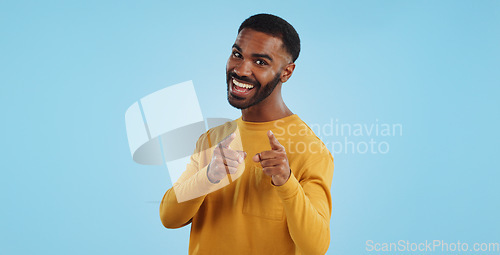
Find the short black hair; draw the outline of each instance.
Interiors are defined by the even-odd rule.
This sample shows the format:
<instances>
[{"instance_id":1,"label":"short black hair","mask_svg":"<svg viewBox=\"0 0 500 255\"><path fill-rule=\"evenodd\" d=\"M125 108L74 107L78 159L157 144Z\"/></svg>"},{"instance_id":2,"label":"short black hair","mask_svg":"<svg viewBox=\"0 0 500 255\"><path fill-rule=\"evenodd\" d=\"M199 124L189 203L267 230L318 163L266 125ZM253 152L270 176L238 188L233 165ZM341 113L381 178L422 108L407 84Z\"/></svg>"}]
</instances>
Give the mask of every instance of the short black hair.
<instances>
[{"instance_id":1,"label":"short black hair","mask_svg":"<svg viewBox=\"0 0 500 255\"><path fill-rule=\"evenodd\" d=\"M282 40L284 47L287 51L292 57L292 62L295 62L299 55L300 51L300 39L298 34L292 25L285 20L277 16L270 14L263 14L254 15L246 19L240 26L238 30L238 33L245 28L253 29L253 30L265 33L273 36L278 37Z\"/></svg>"}]
</instances>

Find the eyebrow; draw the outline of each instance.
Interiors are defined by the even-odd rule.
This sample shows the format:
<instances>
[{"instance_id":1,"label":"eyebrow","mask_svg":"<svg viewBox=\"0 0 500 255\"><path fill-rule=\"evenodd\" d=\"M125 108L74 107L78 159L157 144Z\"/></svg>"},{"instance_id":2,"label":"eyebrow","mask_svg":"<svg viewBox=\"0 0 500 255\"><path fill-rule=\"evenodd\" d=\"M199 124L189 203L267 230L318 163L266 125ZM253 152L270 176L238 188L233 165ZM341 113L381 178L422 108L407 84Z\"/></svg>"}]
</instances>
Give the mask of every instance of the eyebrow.
<instances>
[{"instance_id":1,"label":"eyebrow","mask_svg":"<svg viewBox=\"0 0 500 255\"><path fill-rule=\"evenodd\" d=\"M273 59L267 54L261 54L255 53L250 55L255 58L265 58L271 61L273 61ZM241 46L240 48L237 44L233 44L233 46L232 47L237 49L238 51L242 52Z\"/></svg>"}]
</instances>

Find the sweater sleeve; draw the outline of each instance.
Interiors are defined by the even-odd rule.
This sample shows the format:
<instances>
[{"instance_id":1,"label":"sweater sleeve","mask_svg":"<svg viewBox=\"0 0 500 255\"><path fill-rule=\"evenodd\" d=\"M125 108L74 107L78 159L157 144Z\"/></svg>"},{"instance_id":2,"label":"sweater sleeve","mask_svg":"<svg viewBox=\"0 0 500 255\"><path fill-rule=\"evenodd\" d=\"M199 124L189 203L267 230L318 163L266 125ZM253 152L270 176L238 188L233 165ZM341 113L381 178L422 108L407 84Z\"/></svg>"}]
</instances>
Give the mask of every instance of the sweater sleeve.
<instances>
[{"instance_id":1,"label":"sweater sleeve","mask_svg":"<svg viewBox=\"0 0 500 255\"><path fill-rule=\"evenodd\" d=\"M194 216L198 211L204 200L207 194L220 188L226 185L228 181L227 177L216 184L213 184L208 180L207 171L208 164L212 154L213 148L210 148L210 142L203 139L208 136L208 132L200 137L196 145L196 149L190 159L190 162L177 182L173 184L173 187L167 190L160 204L160 216L162 224L167 228L179 228L189 224Z\"/></svg>"},{"instance_id":2,"label":"sweater sleeve","mask_svg":"<svg viewBox=\"0 0 500 255\"><path fill-rule=\"evenodd\" d=\"M329 229L332 206L330 190L333 176L333 158L329 153L328 156L323 157L319 160L310 163L306 165L299 171L303 173L300 182L292 173L286 183L280 186L274 186L283 203L290 235L299 250L305 254L325 254L328 249L330 241L330 229Z\"/></svg>"},{"instance_id":3,"label":"sweater sleeve","mask_svg":"<svg viewBox=\"0 0 500 255\"><path fill-rule=\"evenodd\" d=\"M205 195L192 199L181 202L177 201L179 196L175 193L178 188L182 190L191 189L197 186L195 182L200 182L204 171L206 174L206 167L192 175L189 182L181 182L183 183L176 182L173 187L167 190L160 204L160 217L163 225L167 228L179 228L189 224L191 220L198 210L204 201ZM191 172L190 170L186 170L186 172Z\"/></svg>"}]
</instances>

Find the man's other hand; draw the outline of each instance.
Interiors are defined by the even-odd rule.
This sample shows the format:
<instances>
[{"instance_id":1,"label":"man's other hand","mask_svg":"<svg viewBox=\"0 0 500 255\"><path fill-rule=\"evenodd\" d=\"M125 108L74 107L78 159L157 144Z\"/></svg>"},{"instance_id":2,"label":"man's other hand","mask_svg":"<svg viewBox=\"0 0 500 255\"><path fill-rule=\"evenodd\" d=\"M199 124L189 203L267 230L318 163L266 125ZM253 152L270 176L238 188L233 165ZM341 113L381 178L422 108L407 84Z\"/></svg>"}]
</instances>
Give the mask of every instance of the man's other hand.
<instances>
[{"instance_id":1,"label":"man's other hand","mask_svg":"<svg viewBox=\"0 0 500 255\"><path fill-rule=\"evenodd\" d=\"M232 133L218 144L215 149L210 163L208 167L207 174L208 178L211 183L217 183L221 180L228 174L235 174L239 165L243 163L246 156L246 152L232 149L229 146L236 136L236 134Z\"/></svg>"}]
</instances>

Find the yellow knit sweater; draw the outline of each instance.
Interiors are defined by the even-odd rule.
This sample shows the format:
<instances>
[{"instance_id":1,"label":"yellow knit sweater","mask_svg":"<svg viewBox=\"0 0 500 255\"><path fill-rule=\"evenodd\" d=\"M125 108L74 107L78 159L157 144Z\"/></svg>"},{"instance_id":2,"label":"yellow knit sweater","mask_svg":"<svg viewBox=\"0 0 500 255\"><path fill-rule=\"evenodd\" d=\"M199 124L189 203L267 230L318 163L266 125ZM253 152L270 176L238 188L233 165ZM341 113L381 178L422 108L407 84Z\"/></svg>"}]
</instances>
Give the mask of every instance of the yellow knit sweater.
<instances>
[{"instance_id":1,"label":"yellow knit sweater","mask_svg":"<svg viewBox=\"0 0 500 255\"><path fill-rule=\"evenodd\" d=\"M168 228L179 228L192 222L189 249L189 254L326 254L330 240L329 222L332 208L330 191L334 165L332 156L326 147L305 123L296 115L289 116L272 122L245 122L241 118L212 129L201 136L197 142L196 149L186 170L175 184L165 194L160 205L160 215L163 225ZM210 148L236 130L239 135L242 148L247 154L243 167L237 175L229 177L217 184L210 183L206 173L211 157ZM285 147L292 174L283 186L274 186L271 182L271 178L263 173L260 164L252 161L252 156L259 152L271 149L266 131L272 131L280 143Z\"/></svg>"}]
</instances>

